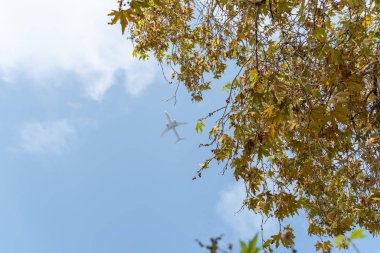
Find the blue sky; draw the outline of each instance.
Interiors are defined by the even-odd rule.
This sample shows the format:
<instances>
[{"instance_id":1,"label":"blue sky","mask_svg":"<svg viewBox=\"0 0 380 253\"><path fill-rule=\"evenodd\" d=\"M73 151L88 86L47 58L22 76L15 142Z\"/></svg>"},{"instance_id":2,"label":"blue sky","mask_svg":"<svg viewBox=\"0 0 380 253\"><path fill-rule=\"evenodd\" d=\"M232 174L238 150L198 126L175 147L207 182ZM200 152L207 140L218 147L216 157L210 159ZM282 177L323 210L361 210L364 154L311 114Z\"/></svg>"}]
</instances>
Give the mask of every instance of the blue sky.
<instances>
[{"instance_id":1,"label":"blue sky","mask_svg":"<svg viewBox=\"0 0 380 253\"><path fill-rule=\"evenodd\" d=\"M0 112L2 119L0 125L0 252L15 253L64 253L142 252L188 253L202 252L193 239L206 241L209 237L225 233L227 242L237 243L238 238L247 238L258 231L261 218L245 211L238 212L245 193L228 172L222 177L219 166L214 166L199 180L191 181L199 165L210 153L206 148L199 149L198 144L207 141L207 134L199 135L195 133L196 120L223 103L223 93L218 89L206 96L206 102L196 104L191 102L188 94L180 87L176 106L165 100L174 94L175 88L165 82L158 66L154 61L139 62L131 57L131 46L120 34L119 28L108 26L107 12L116 5L116 1L65 1L59 4L49 0L21 1L0 0ZM175 118L191 123L179 129L180 135L187 139L175 145L175 136L169 133L164 137L160 136L165 123L164 111L169 111ZM367 238L356 243L362 251L380 253L380 239ZM301 235L296 241L299 252L313 252L312 241ZM297 217L293 222L300 233L306 229L305 220ZM267 222L266 231L276 231L276 222Z\"/></svg>"}]
</instances>

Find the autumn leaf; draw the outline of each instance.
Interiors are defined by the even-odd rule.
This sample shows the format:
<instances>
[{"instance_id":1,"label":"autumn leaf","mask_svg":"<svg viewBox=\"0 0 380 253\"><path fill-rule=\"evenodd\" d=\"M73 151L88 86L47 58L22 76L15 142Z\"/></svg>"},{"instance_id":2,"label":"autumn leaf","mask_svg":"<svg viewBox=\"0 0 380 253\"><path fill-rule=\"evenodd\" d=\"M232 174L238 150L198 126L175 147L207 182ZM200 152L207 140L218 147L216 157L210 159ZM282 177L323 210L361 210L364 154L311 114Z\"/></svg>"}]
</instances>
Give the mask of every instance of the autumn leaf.
<instances>
[{"instance_id":1,"label":"autumn leaf","mask_svg":"<svg viewBox=\"0 0 380 253\"><path fill-rule=\"evenodd\" d=\"M344 235L339 235L335 237L335 246L338 248L343 248L345 247L344 240L345 239ZM322 248L322 245L318 245L318 246L317 250Z\"/></svg>"},{"instance_id":2,"label":"autumn leaf","mask_svg":"<svg viewBox=\"0 0 380 253\"><path fill-rule=\"evenodd\" d=\"M372 18L368 16L366 16L363 21L362 24L364 26L369 26L372 22Z\"/></svg>"},{"instance_id":3,"label":"autumn leaf","mask_svg":"<svg viewBox=\"0 0 380 253\"><path fill-rule=\"evenodd\" d=\"M128 23L128 15L125 13L127 12L123 10L117 11L115 10L108 14L108 16L114 16L109 24L113 25L117 23L118 22L120 23L122 31L122 34L124 34L126 27Z\"/></svg>"},{"instance_id":4,"label":"autumn leaf","mask_svg":"<svg viewBox=\"0 0 380 253\"><path fill-rule=\"evenodd\" d=\"M113 25L117 23L119 21L120 17L120 11L113 10L112 12L107 15L109 16L113 16L113 17L110 23L109 24Z\"/></svg>"},{"instance_id":5,"label":"autumn leaf","mask_svg":"<svg viewBox=\"0 0 380 253\"><path fill-rule=\"evenodd\" d=\"M353 230L349 238L352 240L358 239L365 238L365 234L364 236L363 231L362 229L355 229L357 230Z\"/></svg>"},{"instance_id":6,"label":"autumn leaf","mask_svg":"<svg viewBox=\"0 0 380 253\"><path fill-rule=\"evenodd\" d=\"M264 112L265 117L269 118L272 117L274 111L274 107L273 105L269 105L263 110L263 114Z\"/></svg>"},{"instance_id":7,"label":"autumn leaf","mask_svg":"<svg viewBox=\"0 0 380 253\"><path fill-rule=\"evenodd\" d=\"M369 147L374 146L375 146L377 142L376 138L372 137L370 138L366 141L365 146Z\"/></svg>"},{"instance_id":8,"label":"autumn leaf","mask_svg":"<svg viewBox=\"0 0 380 253\"><path fill-rule=\"evenodd\" d=\"M211 130L209 134L210 138L213 136L217 135L219 131L219 126L217 125L215 125Z\"/></svg>"},{"instance_id":9,"label":"autumn leaf","mask_svg":"<svg viewBox=\"0 0 380 253\"><path fill-rule=\"evenodd\" d=\"M330 1L316 7L314 1L229 1L223 0L202 2L202 12L195 7L200 3L196 0L182 1L132 0L125 10L110 12L111 24L119 24L134 46L133 55L143 60L150 56L155 57L164 69L173 70L172 81L184 86L193 102L218 103L214 109L195 125L195 133L201 133L206 128L202 120L213 119L216 125L209 128L209 141L202 146L212 150L212 157L203 164L206 168L211 161L216 161L215 170L231 171L235 179L244 181L251 209L280 220L289 219L298 212L305 212L309 223L308 232L311 236L345 235L355 227L360 227L375 235L379 233L380 222L378 180L375 176L380 174L379 159L380 114L378 81L380 64L378 52L379 30L379 0L359 2L354 0ZM316 243L317 248L323 252L330 252L332 245L330 241ZM275 245L284 244L279 235L275 234L264 245ZM226 97L222 100L214 100L215 87L220 87Z\"/></svg>"},{"instance_id":10,"label":"autumn leaf","mask_svg":"<svg viewBox=\"0 0 380 253\"><path fill-rule=\"evenodd\" d=\"M229 81L226 85L221 88L221 92L222 91L230 90L232 86L230 82Z\"/></svg>"},{"instance_id":11,"label":"autumn leaf","mask_svg":"<svg viewBox=\"0 0 380 253\"><path fill-rule=\"evenodd\" d=\"M258 73L257 69L252 69L249 76L249 80L251 81L251 86L252 88L258 79Z\"/></svg>"},{"instance_id":12,"label":"autumn leaf","mask_svg":"<svg viewBox=\"0 0 380 253\"><path fill-rule=\"evenodd\" d=\"M196 128L195 128L197 133L198 133L202 134L203 132L204 124L205 126L204 122L200 121L196 124Z\"/></svg>"}]
</instances>

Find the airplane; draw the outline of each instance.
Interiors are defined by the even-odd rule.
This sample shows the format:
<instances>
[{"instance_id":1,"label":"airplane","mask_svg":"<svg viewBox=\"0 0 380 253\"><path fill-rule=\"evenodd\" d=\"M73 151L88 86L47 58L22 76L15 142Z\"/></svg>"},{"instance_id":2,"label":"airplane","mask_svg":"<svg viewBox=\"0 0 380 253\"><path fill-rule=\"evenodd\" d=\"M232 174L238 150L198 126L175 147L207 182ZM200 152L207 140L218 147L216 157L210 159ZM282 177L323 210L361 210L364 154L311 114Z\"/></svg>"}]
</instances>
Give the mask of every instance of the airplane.
<instances>
[{"instance_id":1,"label":"airplane","mask_svg":"<svg viewBox=\"0 0 380 253\"><path fill-rule=\"evenodd\" d=\"M161 136L162 136L170 130L173 130L177 138L176 142L174 143L177 143L182 140L185 139L180 137L176 129L176 127L177 127L181 125L187 124L187 122L177 122L176 119L174 119L172 120L168 112L165 112L167 118L167 122L166 127L162 133Z\"/></svg>"}]
</instances>

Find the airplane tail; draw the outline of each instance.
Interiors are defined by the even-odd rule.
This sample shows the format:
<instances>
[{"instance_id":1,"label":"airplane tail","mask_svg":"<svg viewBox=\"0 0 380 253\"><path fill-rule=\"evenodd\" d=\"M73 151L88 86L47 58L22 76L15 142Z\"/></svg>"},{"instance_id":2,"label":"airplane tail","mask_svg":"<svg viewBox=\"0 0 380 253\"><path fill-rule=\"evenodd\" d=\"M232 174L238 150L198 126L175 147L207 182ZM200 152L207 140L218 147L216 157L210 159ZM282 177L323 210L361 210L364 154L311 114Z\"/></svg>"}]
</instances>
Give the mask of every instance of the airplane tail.
<instances>
[{"instance_id":1,"label":"airplane tail","mask_svg":"<svg viewBox=\"0 0 380 253\"><path fill-rule=\"evenodd\" d=\"M181 141L182 140L184 140L184 138L178 138L175 143L177 143Z\"/></svg>"}]
</instances>

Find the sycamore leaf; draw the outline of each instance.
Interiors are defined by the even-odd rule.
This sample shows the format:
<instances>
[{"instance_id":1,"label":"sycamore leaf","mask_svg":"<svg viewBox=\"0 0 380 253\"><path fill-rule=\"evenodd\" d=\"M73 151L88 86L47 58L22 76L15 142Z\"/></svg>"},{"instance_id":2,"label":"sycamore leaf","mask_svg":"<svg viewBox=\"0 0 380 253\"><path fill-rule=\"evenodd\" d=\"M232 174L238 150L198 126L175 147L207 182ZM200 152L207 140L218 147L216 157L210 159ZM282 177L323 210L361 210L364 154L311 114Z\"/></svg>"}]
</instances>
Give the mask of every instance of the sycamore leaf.
<instances>
[{"instance_id":1,"label":"sycamore leaf","mask_svg":"<svg viewBox=\"0 0 380 253\"><path fill-rule=\"evenodd\" d=\"M219 126L217 125L215 125L211 130L209 134L210 138L213 136L216 136L214 135L218 134L219 130Z\"/></svg>"},{"instance_id":2,"label":"sycamore leaf","mask_svg":"<svg viewBox=\"0 0 380 253\"><path fill-rule=\"evenodd\" d=\"M197 10L197 1L129 0L130 9L110 12L110 24L121 24L121 30L129 33L128 38L134 45L133 54L143 60L150 55L174 71L173 81L184 85L194 101L215 102L212 92L214 87L220 87L217 79L224 80L222 90L230 94L221 107L223 112L209 115L219 124L210 130L211 143L205 146L211 149L213 156L204 166L208 166L210 161L224 162L225 169L230 167L236 179L245 181L249 205L267 215L282 220L300 211L305 212L310 225L308 231L311 236L345 235L358 225L369 231L379 231L380 215L378 211L380 196L375 175L380 174L378 147L380 147L378 132L380 119L377 100L378 96L374 82L380 65L376 44L378 40L380 26L377 21L380 0L369 0L365 6L356 0L329 0L315 7L315 1L298 0L292 1L282 0L232 1L228 0L202 1L202 11ZM330 252L331 243L327 241L316 244L322 252ZM267 241L268 248L284 243L276 236ZM194 129L198 133L203 133L204 123L198 120ZM343 247L351 238L337 238ZM283 196L278 192L292 185ZM370 172L369 180L365 175ZM274 186L269 188L268 181Z\"/></svg>"},{"instance_id":3,"label":"sycamore leaf","mask_svg":"<svg viewBox=\"0 0 380 253\"><path fill-rule=\"evenodd\" d=\"M344 240L344 235L339 235L335 237L335 246L338 248L342 248L342 244Z\"/></svg>"},{"instance_id":4,"label":"sycamore leaf","mask_svg":"<svg viewBox=\"0 0 380 253\"><path fill-rule=\"evenodd\" d=\"M370 138L366 141L365 146L369 147L374 146L375 146L377 141L376 138L372 137Z\"/></svg>"},{"instance_id":5,"label":"sycamore leaf","mask_svg":"<svg viewBox=\"0 0 380 253\"><path fill-rule=\"evenodd\" d=\"M163 4L161 0L154 0L154 3L159 6L162 6Z\"/></svg>"},{"instance_id":6,"label":"sycamore leaf","mask_svg":"<svg viewBox=\"0 0 380 253\"><path fill-rule=\"evenodd\" d=\"M109 16L113 16L113 19L112 17L111 22L109 22L110 25L114 25L115 24L119 21L120 17L120 11L113 10L112 12L107 15Z\"/></svg>"},{"instance_id":7,"label":"sycamore leaf","mask_svg":"<svg viewBox=\"0 0 380 253\"><path fill-rule=\"evenodd\" d=\"M127 11L121 11L120 16L120 23L122 30L122 34L124 34L126 27L128 23L126 12Z\"/></svg>"},{"instance_id":8,"label":"sycamore leaf","mask_svg":"<svg viewBox=\"0 0 380 253\"><path fill-rule=\"evenodd\" d=\"M344 103L348 101L349 100L350 92L344 91L336 93L334 97L334 101L337 103Z\"/></svg>"},{"instance_id":9,"label":"sycamore leaf","mask_svg":"<svg viewBox=\"0 0 380 253\"><path fill-rule=\"evenodd\" d=\"M375 189L371 195L369 197L372 201L379 202L380 198L380 191L379 189Z\"/></svg>"},{"instance_id":10,"label":"sycamore leaf","mask_svg":"<svg viewBox=\"0 0 380 253\"><path fill-rule=\"evenodd\" d=\"M221 92L222 91L230 90L232 85L231 84L229 81L226 85L221 88Z\"/></svg>"},{"instance_id":11,"label":"sycamore leaf","mask_svg":"<svg viewBox=\"0 0 380 253\"><path fill-rule=\"evenodd\" d=\"M347 107L344 107L340 105L338 106L336 106L331 113L331 114L338 122L343 123L347 122L348 117L346 116L349 115L349 111L348 111Z\"/></svg>"},{"instance_id":12,"label":"sycamore leaf","mask_svg":"<svg viewBox=\"0 0 380 253\"><path fill-rule=\"evenodd\" d=\"M204 122L200 121L196 124L196 133L198 133L202 134L203 133L203 129L205 125Z\"/></svg>"},{"instance_id":13,"label":"sycamore leaf","mask_svg":"<svg viewBox=\"0 0 380 253\"><path fill-rule=\"evenodd\" d=\"M252 69L249 76L249 80L251 81L251 87L254 87L255 84L259 78L259 77L258 73L259 74L257 69Z\"/></svg>"},{"instance_id":14,"label":"sycamore leaf","mask_svg":"<svg viewBox=\"0 0 380 253\"><path fill-rule=\"evenodd\" d=\"M266 107L263 112L266 117L268 118L272 117L274 110L274 106L272 105L270 105Z\"/></svg>"},{"instance_id":15,"label":"sycamore leaf","mask_svg":"<svg viewBox=\"0 0 380 253\"><path fill-rule=\"evenodd\" d=\"M128 20L128 21L136 23L138 22L136 18L135 18L133 13L131 9L127 9L129 10L125 10L124 12Z\"/></svg>"},{"instance_id":16,"label":"sycamore leaf","mask_svg":"<svg viewBox=\"0 0 380 253\"><path fill-rule=\"evenodd\" d=\"M363 21L362 24L364 26L369 26L372 22L372 18L368 16L366 16Z\"/></svg>"},{"instance_id":17,"label":"sycamore leaf","mask_svg":"<svg viewBox=\"0 0 380 253\"><path fill-rule=\"evenodd\" d=\"M109 16L113 16L112 20L108 23L111 25L112 25L116 24L119 21L120 24L122 29L122 34L124 34L126 27L128 23L128 18L126 12L127 11L122 10L118 11L114 10L112 12L107 15ZM129 13L128 15L130 15Z\"/></svg>"},{"instance_id":18,"label":"sycamore leaf","mask_svg":"<svg viewBox=\"0 0 380 253\"><path fill-rule=\"evenodd\" d=\"M318 40L319 42L324 43L326 41L327 33L326 35L326 30L322 28L317 28L314 32L313 34L314 38Z\"/></svg>"},{"instance_id":19,"label":"sycamore leaf","mask_svg":"<svg viewBox=\"0 0 380 253\"><path fill-rule=\"evenodd\" d=\"M362 229L356 229L358 230L353 230L351 234L350 239L353 240L358 239L365 238L365 234L364 236L363 231Z\"/></svg>"}]
</instances>

